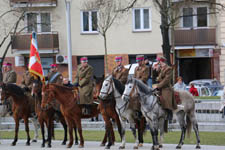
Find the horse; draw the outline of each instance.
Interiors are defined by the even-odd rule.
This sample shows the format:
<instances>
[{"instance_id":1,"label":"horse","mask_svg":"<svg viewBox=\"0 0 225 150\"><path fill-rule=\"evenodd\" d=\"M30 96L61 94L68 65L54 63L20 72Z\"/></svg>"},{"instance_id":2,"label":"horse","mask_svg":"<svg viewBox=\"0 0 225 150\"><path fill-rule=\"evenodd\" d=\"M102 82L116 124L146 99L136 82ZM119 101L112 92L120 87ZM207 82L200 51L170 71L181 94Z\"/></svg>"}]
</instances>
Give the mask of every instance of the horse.
<instances>
[{"instance_id":1,"label":"horse","mask_svg":"<svg viewBox=\"0 0 225 150\"><path fill-rule=\"evenodd\" d=\"M105 146L108 137L108 143L105 149L110 149L111 145L113 145L115 141L115 137L111 120L112 118L116 122L118 129L119 134L121 135L121 125L118 114L117 113L115 109L115 104L116 106L115 99L112 97L108 97L107 101L104 101L100 100L99 103L99 108L105 123L105 126L106 130L105 135L102 142L100 146ZM103 81L104 81L104 76L102 77L98 77L100 78L94 77L95 81L94 95L94 99L98 99L98 95L99 96Z\"/></svg>"},{"instance_id":2,"label":"horse","mask_svg":"<svg viewBox=\"0 0 225 150\"><path fill-rule=\"evenodd\" d=\"M112 96L115 98L116 102L116 110L119 115L120 120L122 125L122 142L119 148L121 149L125 149L125 132L126 122L128 121L134 137L136 141L135 146L132 148L137 149L138 149L138 146L143 146L141 145L143 144L138 142L143 142L143 135L144 129L142 129L140 128L140 124L144 124L144 122L140 123L141 122L139 112L135 107L137 103L122 100L121 97L123 93L125 87L124 86L122 83L115 79L114 79L112 75L110 75L104 80L99 96L99 98L106 101L108 96ZM138 136L136 136L136 123L138 127ZM144 120L144 118L141 119Z\"/></svg>"},{"instance_id":3,"label":"horse","mask_svg":"<svg viewBox=\"0 0 225 150\"><path fill-rule=\"evenodd\" d=\"M64 116L60 113L62 112L58 112L52 107L51 107L47 109L43 109L41 108L41 104L42 94L41 96L42 90L42 82L39 80L34 80L33 85L32 83L32 88L31 92L35 99L35 110L38 117L38 120L41 127L42 139L42 147L45 147L45 141L46 143L45 137L45 133L44 124L46 125L48 132L48 140L47 138L48 143L48 147L51 147L51 137L55 136L54 135L54 123L53 121L57 118L61 123L63 127L64 131L64 139L62 143L62 145L65 145L67 140L67 125ZM78 145L78 141L77 132L76 128L74 128L75 136L75 144ZM56 118L54 117L57 116Z\"/></svg>"},{"instance_id":4,"label":"horse","mask_svg":"<svg viewBox=\"0 0 225 150\"><path fill-rule=\"evenodd\" d=\"M22 119L24 120L25 128L25 130L27 134L27 139L26 143L27 147L29 144L30 146L29 124L28 118L31 117L34 112L34 101L24 93L23 89L15 84L8 84L2 83L0 84L1 90L1 100L4 104L4 101L8 99L10 97L12 97L13 103L12 107L14 122L15 120L15 133L14 140L11 145L14 146L15 146L18 139L19 124L19 120Z\"/></svg>"},{"instance_id":5,"label":"horse","mask_svg":"<svg viewBox=\"0 0 225 150\"><path fill-rule=\"evenodd\" d=\"M73 143L73 135L72 131L74 127L77 127L79 132L80 140L79 148L83 148L84 146L84 141L82 133L81 119L84 118L91 118L97 116L100 112L98 108L98 105L93 104L92 106L91 104L91 113L90 115L86 115L82 114L82 108L85 106L78 104L77 105L79 98L79 93L77 87L75 90L72 88L66 87L62 85L51 83L50 84L44 85L43 84L42 91L42 102L41 107L44 108L48 108L50 104L53 100L54 99L60 103L60 108L63 115L64 116L68 126L69 126L69 130L70 140L67 146L68 148L72 147Z\"/></svg>"},{"instance_id":6,"label":"horse","mask_svg":"<svg viewBox=\"0 0 225 150\"><path fill-rule=\"evenodd\" d=\"M130 95L133 94L137 94L140 98L141 108L142 112L150 126L151 136L152 134L153 145L152 149L155 150L159 150L158 135L158 130L160 127L160 132L163 132L163 127L165 116L165 111L161 106L159 103L158 98L153 89L152 89L139 80L134 78L129 78L125 86L125 89L122 98L127 101L130 99ZM196 148L200 150L200 141L198 127L197 121L195 115L195 102L193 96L187 91L174 91L179 93L181 103L182 104L178 107L182 109L176 110L176 112L177 118L182 131L179 143L176 147L177 149L181 149L185 135L187 129L187 134L190 135L192 124L196 135L197 143ZM185 115L186 117L186 122L185 119ZM184 107L179 107L182 106Z\"/></svg>"}]
</instances>

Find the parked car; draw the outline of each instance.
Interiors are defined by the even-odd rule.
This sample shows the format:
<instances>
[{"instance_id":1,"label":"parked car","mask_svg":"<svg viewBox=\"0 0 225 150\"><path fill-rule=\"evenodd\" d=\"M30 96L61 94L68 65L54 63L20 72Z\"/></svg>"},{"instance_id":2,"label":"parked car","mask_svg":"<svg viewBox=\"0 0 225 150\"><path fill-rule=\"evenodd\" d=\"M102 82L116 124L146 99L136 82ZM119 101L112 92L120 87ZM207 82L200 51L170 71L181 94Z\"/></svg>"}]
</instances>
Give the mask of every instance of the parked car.
<instances>
[{"instance_id":1,"label":"parked car","mask_svg":"<svg viewBox=\"0 0 225 150\"><path fill-rule=\"evenodd\" d=\"M197 88L199 96L212 96L212 94L209 88L205 86L195 86L195 88ZM187 90L189 91L190 87L191 86L187 86L186 89Z\"/></svg>"},{"instance_id":2,"label":"parked car","mask_svg":"<svg viewBox=\"0 0 225 150\"><path fill-rule=\"evenodd\" d=\"M219 90L215 91L212 95L213 96L220 96L220 98L223 94L223 90Z\"/></svg>"},{"instance_id":3,"label":"parked car","mask_svg":"<svg viewBox=\"0 0 225 150\"><path fill-rule=\"evenodd\" d=\"M189 86L192 82L195 86L204 86L209 88L212 94L213 93L216 91L224 89L223 88L223 87L220 82L220 81L213 79L203 79L199 80L194 80L189 83Z\"/></svg>"}]
</instances>

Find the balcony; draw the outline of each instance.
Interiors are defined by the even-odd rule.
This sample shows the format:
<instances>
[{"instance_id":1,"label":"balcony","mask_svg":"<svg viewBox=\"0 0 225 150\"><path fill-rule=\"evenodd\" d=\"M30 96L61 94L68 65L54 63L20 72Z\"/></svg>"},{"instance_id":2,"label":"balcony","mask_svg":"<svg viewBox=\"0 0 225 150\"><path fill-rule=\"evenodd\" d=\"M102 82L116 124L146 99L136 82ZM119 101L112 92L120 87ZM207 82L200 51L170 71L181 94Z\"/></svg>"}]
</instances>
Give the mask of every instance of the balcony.
<instances>
[{"instance_id":1,"label":"balcony","mask_svg":"<svg viewBox=\"0 0 225 150\"><path fill-rule=\"evenodd\" d=\"M58 33L56 32L53 32L49 33L39 33L37 34L38 48L40 53L58 53L59 51L59 46ZM28 34L19 34L15 35L15 36L12 43L12 53L21 54L29 54L30 52L31 37L31 33L26 33ZM11 40L13 37L14 36L11 36Z\"/></svg>"},{"instance_id":2,"label":"balcony","mask_svg":"<svg viewBox=\"0 0 225 150\"><path fill-rule=\"evenodd\" d=\"M193 46L210 45L217 45L216 42L216 28L206 28L202 29L175 29L175 46Z\"/></svg>"},{"instance_id":3,"label":"balcony","mask_svg":"<svg viewBox=\"0 0 225 150\"><path fill-rule=\"evenodd\" d=\"M57 5L57 0L10 0L10 6L13 7L20 7L22 8L27 7L56 7Z\"/></svg>"}]
</instances>

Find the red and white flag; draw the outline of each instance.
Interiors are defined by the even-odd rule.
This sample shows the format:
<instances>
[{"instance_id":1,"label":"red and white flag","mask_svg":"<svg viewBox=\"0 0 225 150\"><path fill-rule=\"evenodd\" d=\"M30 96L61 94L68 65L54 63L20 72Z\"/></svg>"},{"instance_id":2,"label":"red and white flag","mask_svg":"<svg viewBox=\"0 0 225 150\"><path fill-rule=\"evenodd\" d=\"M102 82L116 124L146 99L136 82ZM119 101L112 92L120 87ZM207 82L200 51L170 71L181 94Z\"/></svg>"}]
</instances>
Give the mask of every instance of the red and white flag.
<instances>
[{"instance_id":1,"label":"red and white flag","mask_svg":"<svg viewBox=\"0 0 225 150\"><path fill-rule=\"evenodd\" d=\"M32 34L30 49L30 53L29 66L29 72L40 77L41 80L44 81L44 76L42 67L40 58L38 50L37 41L37 35L34 31Z\"/></svg>"}]
</instances>

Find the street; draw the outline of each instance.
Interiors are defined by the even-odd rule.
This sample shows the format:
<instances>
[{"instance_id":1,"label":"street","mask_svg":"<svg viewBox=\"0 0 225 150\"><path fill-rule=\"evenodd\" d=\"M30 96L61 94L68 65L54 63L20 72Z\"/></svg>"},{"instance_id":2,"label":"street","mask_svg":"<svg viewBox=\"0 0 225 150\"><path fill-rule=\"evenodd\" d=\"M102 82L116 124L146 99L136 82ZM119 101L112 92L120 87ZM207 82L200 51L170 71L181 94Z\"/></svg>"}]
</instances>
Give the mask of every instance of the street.
<instances>
[{"instance_id":1,"label":"street","mask_svg":"<svg viewBox=\"0 0 225 150\"><path fill-rule=\"evenodd\" d=\"M41 148L41 140L40 140L36 143L31 143L31 146L25 146L25 140L18 140L18 142L16 146L10 146L12 139L8 140L1 140L0 149L3 150L30 150L32 147L32 150L43 150L43 148ZM80 150L104 150L104 147L100 147L100 142L92 142L89 141L85 142L85 148L80 148ZM67 149L66 146L61 145L61 141L53 141L52 144L52 150L63 150ZM224 150L225 148L225 146L214 146L202 145L201 148L201 150ZM164 144L164 148L160 149L163 150L174 150L176 146L175 144ZM195 145L184 145L182 148L182 150L196 150L195 147ZM138 149L145 150L149 150L152 145L150 144L144 143L144 146ZM130 150L133 149L133 143L127 143L126 148L126 150ZM113 145L111 148L113 150L118 150L119 144L121 143L116 143L114 147ZM70 149L78 149L78 146L74 146Z\"/></svg>"}]
</instances>

